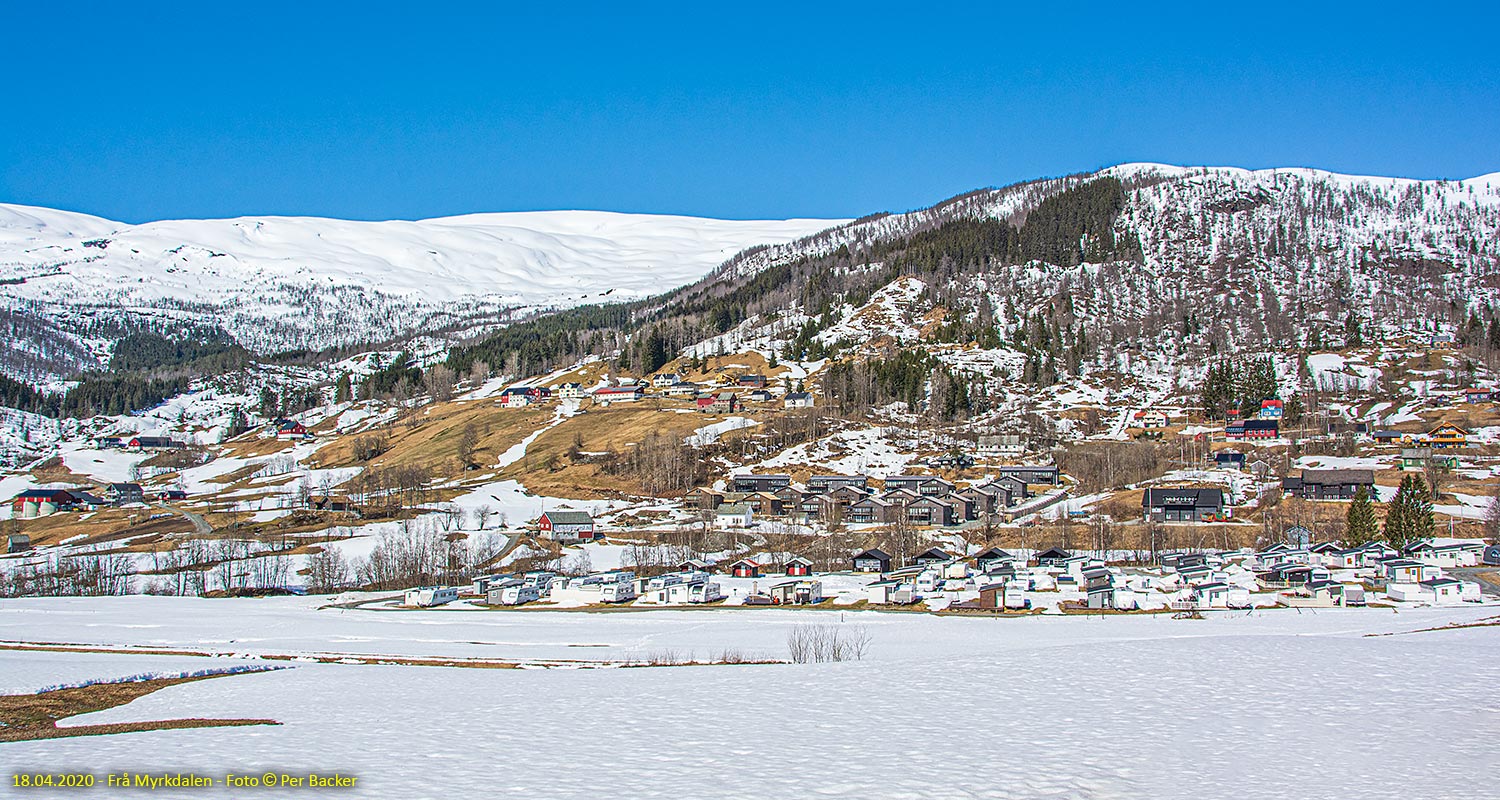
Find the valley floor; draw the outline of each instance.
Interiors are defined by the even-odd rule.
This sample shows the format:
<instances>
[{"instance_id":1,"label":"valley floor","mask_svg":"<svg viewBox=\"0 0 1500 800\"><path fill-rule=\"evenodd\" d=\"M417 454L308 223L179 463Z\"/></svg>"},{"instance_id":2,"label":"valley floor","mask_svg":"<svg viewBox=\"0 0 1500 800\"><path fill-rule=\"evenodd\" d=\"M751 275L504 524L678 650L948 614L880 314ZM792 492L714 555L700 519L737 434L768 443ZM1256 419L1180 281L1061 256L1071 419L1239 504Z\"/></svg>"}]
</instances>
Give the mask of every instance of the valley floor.
<instances>
[{"instance_id":1,"label":"valley floor","mask_svg":"<svg viewBox=\"0 0 1500 800\"><path fill-rule=\"evenodd\" d=\"M345 797L942 797L1198 798L1211 797L1473 797L1500 759L1500 631L1494 606L1420 609L1233 612L1190 621L1166 616L967 618L895 613L776 610L630 613L396 611L320 608L329 598L217 600L147 597L12 600L0 607L0 641L65 643L213 655L0 649L0 690L13 694L65 683L261 663L284 668L175 685L118 707L65 719L66 726L183 718L274 719L281 725L167 730L5 744L10 770L111 769L256 774L269 769L359 776ZM788 632L810 622L869 634L864 660L821 664L765 664L619 668L620 663L655 659L786 659ZM262 656L340 656L366 662L373 656L503 660L532 668L489 669L274 660ZM308 790L259 791L256 797L301 796Z\"/></svg>"}]
</instances>

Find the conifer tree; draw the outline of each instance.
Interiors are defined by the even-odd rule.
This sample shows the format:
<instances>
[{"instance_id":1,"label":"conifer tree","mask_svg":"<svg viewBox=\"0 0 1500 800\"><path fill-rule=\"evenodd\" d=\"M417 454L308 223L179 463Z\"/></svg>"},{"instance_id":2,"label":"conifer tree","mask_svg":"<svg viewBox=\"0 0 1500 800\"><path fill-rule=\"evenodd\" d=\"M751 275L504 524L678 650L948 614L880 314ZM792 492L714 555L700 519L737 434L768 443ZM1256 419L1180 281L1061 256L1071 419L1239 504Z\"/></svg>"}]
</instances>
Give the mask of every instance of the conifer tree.
<instances>
[{"instance_id":1,"label":"conifer tree","mask_svg":"<svg viewBox=\"0 0 1500 800\"><path fill-rule=\"evenodd\" d=\"M1344 545L1350 548L1365 544L1378 538L1380 532L1368 490L1364 486L1360 486L1347 512Z\"/></svg>"},{"instance_id":2,"label":"conifer tree","mask_svg":"<svg viewBox=\"0 0 1500 800\"><path fill-rule=\"evenodd\" d=\"M1416 475L1408 475L1403 478L1397 493L1388 510L1385 526L1385 539L1390 546L1400 550L1421 539L1431 537L1435 528L1430 494L1424 480Z\"/></svg>"}]
</instances>

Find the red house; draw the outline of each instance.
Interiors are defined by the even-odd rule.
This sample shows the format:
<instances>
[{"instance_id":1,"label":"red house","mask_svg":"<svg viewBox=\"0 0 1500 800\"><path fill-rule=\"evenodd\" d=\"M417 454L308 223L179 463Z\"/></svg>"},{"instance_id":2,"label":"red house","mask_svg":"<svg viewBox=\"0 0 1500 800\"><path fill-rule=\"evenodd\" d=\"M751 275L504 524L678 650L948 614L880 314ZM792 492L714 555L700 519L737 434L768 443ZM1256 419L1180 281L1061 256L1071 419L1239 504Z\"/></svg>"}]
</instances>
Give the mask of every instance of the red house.
<instances>
[{"instance_id":1,"label":"red house","mask_svg":"<svg viewBox=\"0 0 1500 800\"><path fill-rule=\"evenodd\" d=\"M594 521L589 513L580 511L545 511L538 520L538 530L544 536L555 541L567 541L592 540L599 537L595 527Z\"/></svg>"},{"instance_id":2,"label":"red house","mask_svg":"<svg viewBox=\"0 0 1500 800\"><path fill-rule=\"evenodd\" d=\"M751 559L742 559L731 565L731 573L733 577L746 578L760 578L760 565Z\"/></svg>"},{"instance_id":3,"label":"red house","mask_svg":"<svg viewBox=\"0 0 1500 800\"><path fill-rule=\"evenodd\" d=\"M299 440L308 438L309 434L307 429L302 423L289 420L280 424L277 429L276 438L280 440Z\"/></svg>"},{"instance_id":4,"label":"red house","mask_svg":"<svg viewBox=\"0 0 1500 800\"><path fill-rule=\"evenodd\" d=\"M811 575L812 569L812 560L800 556L796 556L786 562L785 575L799 577Z\"/></svg>"}]
</instances>

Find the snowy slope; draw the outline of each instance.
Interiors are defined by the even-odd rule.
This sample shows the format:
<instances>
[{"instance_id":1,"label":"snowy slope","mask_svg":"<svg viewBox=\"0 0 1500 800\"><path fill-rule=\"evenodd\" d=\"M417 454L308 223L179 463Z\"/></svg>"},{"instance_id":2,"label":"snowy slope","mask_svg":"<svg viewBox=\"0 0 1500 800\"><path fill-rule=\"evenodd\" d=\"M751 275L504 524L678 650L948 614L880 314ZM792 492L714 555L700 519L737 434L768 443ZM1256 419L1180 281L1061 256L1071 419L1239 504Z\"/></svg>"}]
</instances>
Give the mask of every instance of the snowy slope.
<instances>
[{"instance_id":1,"label":"snowy slope","mask_svg":"<svg viewBox=\"0 0 1500 800\"><path fill-rule=\"evenodd\" d=\"M371 222L292 217L167 221L130 225L62 211L0 204L0 292L10 305L36 300L45 316L65 320L107 307L138 314L222 321L234 335L255 348L318 346L403 335L416 330L462 323L500 310L631 298L660 292L693 281L746 247L787 241L842 222L838 220L747 221L583 211L478 214L430 220Z\"/></svg>"}]
</instances>

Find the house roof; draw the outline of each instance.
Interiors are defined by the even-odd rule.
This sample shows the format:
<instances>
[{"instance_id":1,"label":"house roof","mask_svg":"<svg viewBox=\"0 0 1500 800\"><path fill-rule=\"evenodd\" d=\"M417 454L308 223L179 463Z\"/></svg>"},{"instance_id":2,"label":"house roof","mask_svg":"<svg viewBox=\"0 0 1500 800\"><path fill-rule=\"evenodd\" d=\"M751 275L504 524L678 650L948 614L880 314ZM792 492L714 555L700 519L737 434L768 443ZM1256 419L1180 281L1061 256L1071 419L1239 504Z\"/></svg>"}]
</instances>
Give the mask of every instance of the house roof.
<instances>
[{"instance_id":1,"label":"house roof","mask_svg":"<svg viewBox=\"0 0 1500 800\"><path fill-rule=\"evenodd\" d=\"M593 524L593 518L588 512L578 511L546 511L544 514L552 524L563 524L567 525L586 524Z\"/></svg>"},{"instance_id":2,"label":"house roof","mask_svg":"<svg viewBox=\"0 0 1500 800\"><path fill-rule=\"evenodd\" d=\"M1052 547L1035 555L1037 559L1047 558L1048 559L1061 559L1070 558L1072 554L1065 550L1059 547Z\"/></svg>"},{"instance_id":3,"label":"house roof","mask_svg":"<svg viewBox=\"0 0 1500 800\"><path fill-rule=\"evenodd\" d=\"M715 512L720 515L743 515L751 512L751 507L747 504L743 503L723 504Z\"/></svg>"},{"instance_id":4,"label":"house roof","mask_svg":"<svg viewBox=\"0 0 1500 800\"><path fill-rule=\"evenodd\" d=\"M1328 469L1324 470L1304 469L1301 475L1302 483L1307 484L1327 485L1332 484L1357 484L1372 485L1374 481L1374 471L1369 469Z\"/></svg>"},{"instance_id":5,"label":"house roof","mask_svg":"<svg viewBox=\"0 0 1500 800\"><path fill-rule=\"evenodd\" d=\"M990 547L975 556L976 559L1014 559L1015 555L998 547Z\"/></svg>"},{"instance_id":6,"label":"house roof","mask_svg":"<svg viewBox=\"0 0 1500 800\"><path fill-rule=\"evenodd\" d=\"M854 559L869 558L873 558L881 560L890 560L891 556L878 548L870 548L855 555Z\"/></svg>"}]
</instances>

